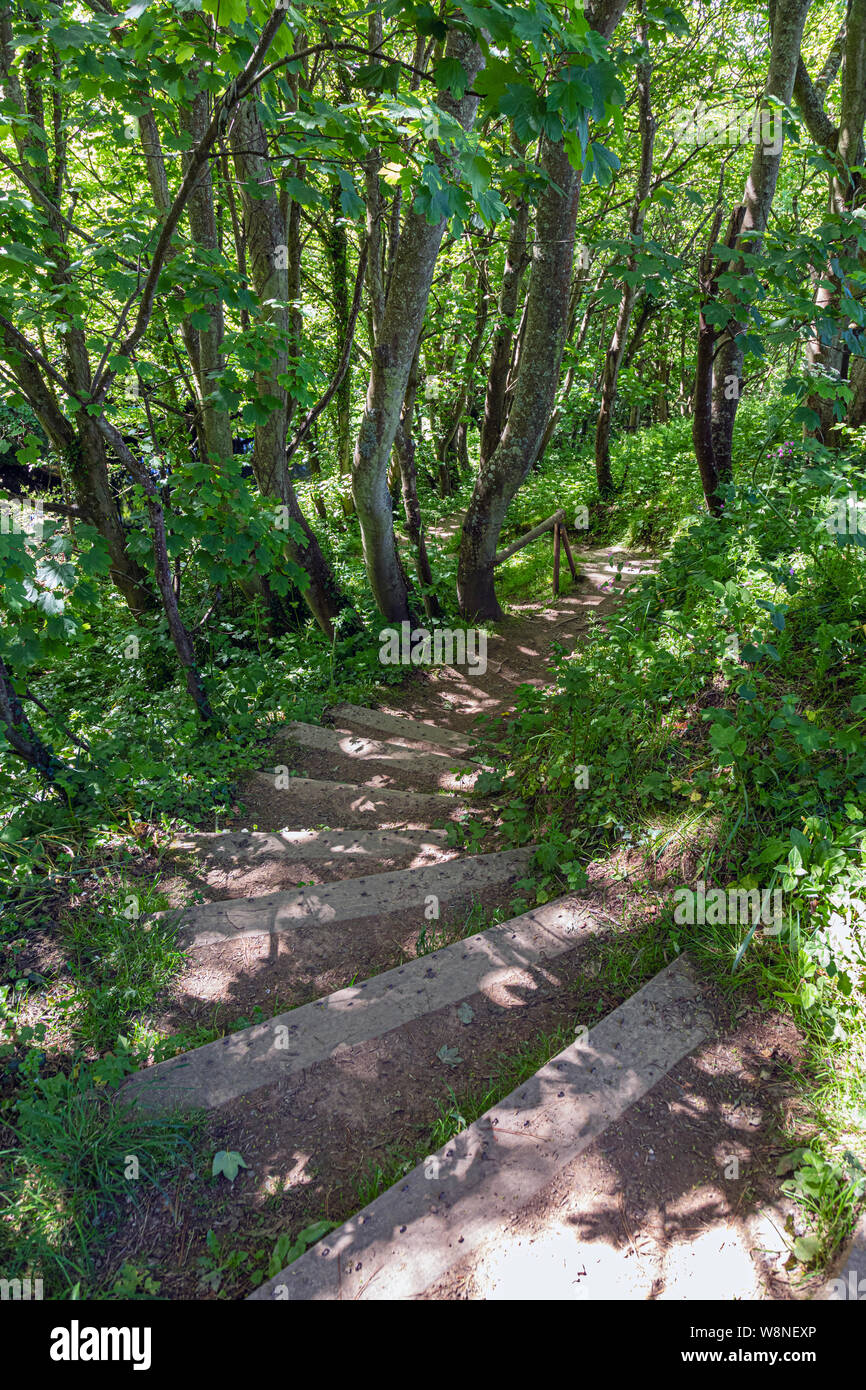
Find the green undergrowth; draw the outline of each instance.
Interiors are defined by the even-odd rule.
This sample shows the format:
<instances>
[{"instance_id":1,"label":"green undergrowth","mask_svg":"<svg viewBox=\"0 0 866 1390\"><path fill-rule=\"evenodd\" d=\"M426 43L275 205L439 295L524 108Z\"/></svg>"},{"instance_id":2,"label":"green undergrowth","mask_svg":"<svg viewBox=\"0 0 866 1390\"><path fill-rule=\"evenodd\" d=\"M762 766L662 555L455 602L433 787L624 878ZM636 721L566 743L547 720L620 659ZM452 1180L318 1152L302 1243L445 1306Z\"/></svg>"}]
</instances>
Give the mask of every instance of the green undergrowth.
<instances>
[{"instance_id":1,"label":"green undergrowth","mask_svg":"<svg viewBox=\"0 0 866 1390\"><path fill-rule=\"evenodd\" d=\"M68 1074L43 1075L39 1051L31 1046L24 1061L15 1106L4 1105L0 1115L0 1261L5 1277L41 1279L46 1298L73 1298L92 1287L100 1253L131 1207L139 1207L146 1196L162 1192L181 1166L194 1163L198 1122L194 1115L151 1117L124 1104L116 1087L131 1067L122 1059L110 1055L94 1064L77 1063Z\"/></svg>"},{"instance_id":2,"label":"green undergrowth","mask_svg":"<svg viewBox=\"0 0 866 1390\"><path fill-rule=\"evenodd\" d=\"M866 943L866 507L851 525L851 498L866 491L860 450L832 453L781 438L730 491L723 521L704 514L683 518L654 573L637 581L613 616L593 624L571 657L561 651L553 684L541 691L522 687L507 753L492 780L509 804L511 837L518 844L541 839L536 864L539 897L584 885L587 863L614 855L626 878L651 866L669 892L665 918L672 943L695 954L725 991L750 990L767 1006L789 1010L808 1040L808 1057L799 1078L805 1104L817 1114L817 1076L821 1076L823 1125L814 1124L810 1153L847 1174L846 1220L830 1219L827 1229L841 1230L859 1198L850 1163L866 1163L866 1128L862 1104ZM771 922L731 909L756 890L779 908ZM810 1259L827 1256L828 1240L821 1238Z\"/></svg>"}]
</instances>

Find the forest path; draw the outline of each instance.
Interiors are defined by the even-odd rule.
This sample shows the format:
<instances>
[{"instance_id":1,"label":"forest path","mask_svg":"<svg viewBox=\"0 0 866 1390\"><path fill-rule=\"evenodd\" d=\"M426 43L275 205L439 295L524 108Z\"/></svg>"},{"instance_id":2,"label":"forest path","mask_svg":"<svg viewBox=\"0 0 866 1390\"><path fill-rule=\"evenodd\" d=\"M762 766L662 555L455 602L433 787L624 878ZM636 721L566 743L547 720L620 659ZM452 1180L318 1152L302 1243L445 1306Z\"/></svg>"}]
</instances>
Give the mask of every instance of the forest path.
<instances>
[{"instance_id":1,"label":"forest path","mask_svg":"<svg viewBox=\"0 0 866 1390\"><path fill-rule=\"evenodd\" d=\"M376 710L336 705L323 726L288 725L275 730L273 773L257 773L244 792L246 827L177 842L178 887L194 884L202 901L179 919L189 959L166 1022L176 1028L198 1024L215 1005L240 1024L258 1007L265 1019L133 1076L127 1093L150 1110L186 1103L208 1110L211 1143L243 1155L249 1172L223 1203L230 1229L260 1226L279 1197L278 1235L325 1217L344 1225L256 1291L255 1298L522 1298L791 1297L779 1266L786 1247L773 1172L780 1072L795 1060L796 1040L776 1019L736 1019L684 957L646 971L648 916L612 910L607 881L514 916L514 892L531 892L531 849L502 849L497 839L498 808L472 790L486 753L471 729L479 715L508 715L519 683L546 681L554 642L572 650L592 612L603 619L652 558L605 548L577 556L582 578L551 603L526 603L491 637L487 671L425 670ZM447 827L469 814L488 831L480 853L460 853ZM200 1235L224 1223L202 1202L186 1220ZM193 1296L183 1267L175 1280L179 1296ZM171 1231L141 1237L171 1246ZM478 1117L468 1128L457 1119L465 1108Z\"/></svg>"},{"instance_id":2,"label":"forest path","mask_svg":"<svg viewBox=\"0 0 866 1390\"><path fill-rule=\"evenodd\" d=\"M415 955L420 945L465 933L468 922L506 910L529 867L525 852L502 849L497 806L471 792L485 755L476 730L481 719L486 743L496 737L496 719L509 717L519 684L541 686L551 678L555 644L573 651L591 617L611 615L628 585L652 567L652 557L609 546L577 554L580 578L553 600L524 601L488 638L486 671L459 666L417 667L411 680L381 701L378 711L341 704L326 712L322 727L291 722L274 728L271 740L272 767L254 774L240 790L244 811L230 831L181 838L172 849L178 873L162 885L175 905L195 894L202 903L183 914L183 943L192 950L161 1028L172 1032L196 1026L217 1007L225 1024L275 1004L296 1006ZM461 854L447 827L468 817L487 831L480 855ZM424 917L425 901L434 894L436 918Z\"/></svg>"},{"instance_id":3,"label":"forest path","mask_svg":"<svg viewBox=\"0 0 866 1390\"><path fill-rule=\"evenodd\" d=\"M470 672L453 666L434 669L419 668L416 679L384 700L382 708L421 720L442 722L455 731L470 732L479 716L507 715L513 707L516 688L522 683L540 687L549 682L554 644L572 652L584 634L589 616L604 618L614 612L625 590L643 574L653 571L655 561L651 553L614 546L588 548L573 553L580 578L563 587L558 597L522 600L509 604L510 613L487 638L487 671Z\"/></svg>"}]
</instances>

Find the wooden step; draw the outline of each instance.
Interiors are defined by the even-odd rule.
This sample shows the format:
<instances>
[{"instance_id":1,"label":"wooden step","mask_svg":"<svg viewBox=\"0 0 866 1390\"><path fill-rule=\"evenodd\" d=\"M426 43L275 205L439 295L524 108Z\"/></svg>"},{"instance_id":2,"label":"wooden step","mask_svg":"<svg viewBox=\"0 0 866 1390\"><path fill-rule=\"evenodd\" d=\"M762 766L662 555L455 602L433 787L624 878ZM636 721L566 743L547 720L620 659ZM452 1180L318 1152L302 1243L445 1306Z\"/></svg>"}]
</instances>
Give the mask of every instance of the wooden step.
<instances>
[{"instance_id":1,"label":"wooden step","mask_svg":"<svg viewBox=\"0 0 866 1390\"><path fill-rule=\"evenodd\" d=\"M276 773L262 771L252 775L249 785L257 800L260 791L279 818L287 828L307 829L322 826L359 829L368 828L417 830L462 819L468 809L467 802L451 794L421 793L380 786L362 786L355 783L291 776L284 785L277 785Z\"/></svg>"},{"instance_id":2,"label":"wooden step","mask_svg":"<svg viewBox=\"0 0 866 1390\"><path fill-rule=\"evenodd\" d=\"M191 834L178 838L169 847L168 853L179 866L195 872L196 882L232 891L233 897L246 883L264 882L266 887L254 890L263 892L304 881L304 876L312 873L316 882L324 875L329 879L417 867L457 857L458 849L448 849L447 831L438 828L419 831L286 829L272 833L249 831Z\"/></svg>"},{"instance_id":3,"label":"wooden step","mask_svg":"<svg viewBox=\"0 0 866 1390\"><path fill-rule=\"evenodd\" d=\"M479 775L479 767L448 753L423 752L329 728L292 721L280 727L276 732L278 740L295 744L302 749L324 753L350 765L361 764L370 768L393 769L407 774L421 783L430 783L445 791L470 791Z\"/></svg>"},{"instance_id":4,"label":"wooden step","mask_svg":"<svg viewBox=\"0 0 866 1390\"><path fill-rule=\"evenodd\" d=\"M418 1297L460 1261L500 1239L508 1223L671 1069L712 1034L712 1018L701 998L706 988L685 958L680 957L606 1018L545 1065L531 1078L344 1224L249 1296L253 1300L405 1300Z\"/></svg>"},{"instance_id":5,"label":"wooden step","mask_svg":"<svg viewBox=\"0 0 866 1390\"><path fill-rule=\"evenodd\" d=\"M466 754L473 745L466 736L436 725L424 723L406 716L391 714L379 709L367 708L348 703L340 703L325 710L325 717L337 727L358 726L401 746L416 746L426 750L445 751L461 756Z\"/></svg>"},{"instance_id":6,"label":"wooden step","mask_svg":"<svg viewBox=\"0 0 866 1390\"><path fill-rule=\"evenodd\" d=\"M548 963L610 929L596 922L577 893L568 895L510 920L258 1024L137 1073L126 1084L125 1094L150 1109L169 1109L177 1105L214 1108L266 1086L280 1084L330 1058L338 1048L346 1048L389 1033L481 992L518 1001L532 995L531 981L537 968L549 969Z\"/></svg>"},{"instance_id":7,"label":"wooden step","mask_svg":"<svg viewBox=\"0 0 866 1390\"><path fill-rule=\"evenodd\" d=\"M513 882L527 872L534 853L534 846L466 857L428 866L345 879L311 888L302 888L251 898L230 899L194 906L182 912L179 921L179 937L185 948L200 948L235 941L244 936L278 936L315 923L350 926L371 917L396 912L416 912L421 914L431 897L444 903L469 898L489 887Z\"/></svg>"}]
</instances>

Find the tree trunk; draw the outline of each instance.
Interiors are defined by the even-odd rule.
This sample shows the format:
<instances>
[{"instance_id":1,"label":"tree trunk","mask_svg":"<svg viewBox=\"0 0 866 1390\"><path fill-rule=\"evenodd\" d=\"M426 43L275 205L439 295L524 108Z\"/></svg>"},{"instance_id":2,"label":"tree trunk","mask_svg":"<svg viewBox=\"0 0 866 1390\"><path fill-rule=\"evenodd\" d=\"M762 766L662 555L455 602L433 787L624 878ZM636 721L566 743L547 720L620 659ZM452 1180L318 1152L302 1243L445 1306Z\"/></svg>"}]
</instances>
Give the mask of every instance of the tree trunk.
<instances>
[{"instance_id":1,"label":"tree trunk","mask_svg":"<svg viewBox=\"0 0 866 1390\"><path fill-rule=\"evenodd\" d=\"M442 614L438 601L432 591L433 579L426 547L422 515L417 492L417 474L415 460L414 420L419 371L419 354L417 350L411 368L399 426L395 435L394 451L399 465L403 506L407 530L414 550L416 571L422 592L422 599L428 619L438 617Z\"/></svg>"},{"instance_id":2,"label":"tree trunk","mask_svg":"<svg viewBox=\"0 0 866 1390\"><path fill-rule=\"evenodd\" d=\"M852 428L861 428L866 422L866 356L852 356L850 363L850 384L854 395L849 405L847 415L847 423Z\"/></svg>"},{"instance_id":3,"label":"tree trunk","mask_svg":"<svg viewBox=\"0 0 866 1390\"><path fill-rule=\"evenodd\" d=\"M286 219L273 188L273 169L268 156L267 140L256 109L254 98L241 102L231 129L231 145L241 193L247 231L247 252L251 277L261 307L261 322L274 329L274 344L268 364L256 373L256 387L261 396L276 404L268 410L268 418L256 426L252 464L259 487L265 496L277 498L287 507L289 517L304 532L301 542L287 534L286 549L289 557L305 571L309 581L302 594L319 626L331 638L334 619L341 613L353 614L351 602L341 589L298 502L289 474L286 439L290 415L288 392L279 380L289 369L288 343L296 330L286 306L292 292L290 281L291 250ZM256 183L266 196L253 197L249 189ZM354 627L358 619L349 618Z\"/></svg>"},{"instance_id":4,"label":"tree trunk","mask_svg":"<svg viewBox=\"0 0 866 1390\"><path fill-rule=\"evenodd\" d=\"M474 329L460 373L463 383L455 398L449 403L444 412L443 430L439 445L438 455L441 463L448 468L452 459L460 457L459 435L473 384L475 369L481 354L489 312L489 281L483 261L479 266Z\"/></svg>"},{"instance_id":5,"label":"tree trunk","mask_svg":"<svg viewBox=\"0 0 866 1390\"><path fill-rule=\"evenodd\" d=\"M828 214L843 220L862 198L862 175L851 172L852 166L861 166L863 161L863 133L866 116L866 0L850 0L844 35L844 61L839 126L828 128L820 118L824 116L820 87L813 87L804 71L799 69L795 91L798 101L808 105L810 99L819 104L820 117L812 110L808 123L812 131L823 135L823 147L836 166L830 180ZM838 324L842 285L833 267L841 257L837 252L819 274L815 298L815 325L806 349L807 369L833 373L841 380L849 365L849 349L843 341ZM837 402L814 392L807 402L820 421L815 433L822 442L830 446L841 444L841 435L833 428L837 421ZM853 256L857 238L847 238L842 255ZM861 255L861 268L866 267L866 257ZM851 423L850 406L847 421Z\"/></svg>"},{"instance_id":6,"label":"tree trunk","mask_svg":"<svg viewBox=\"0 0 866 1390\"><path fill-rule=\"evenodd\" d=\"M98 426L132 479L141 485L146 497L152 537L155 575L170 635L185 677L187 689L199 715L206 724L214 721L214 715L195 658L191 637L181 617L176 590L173 581L168 553L164 514L158 490L147 468L134 455L115 426L101 416Z\"/></svg>"},{"instance_id":7,"label":"tree trunk","mask_svg":"<svg viewBox=\"0 0 866 1390\"><path fill-rule=\"evenodd\" d=\"M221 299L216 303L207 310L210 320L208 328L190 331L196 334L195 355L192 362L197 363L202 395L203 428L208 458L214 467L232 459L232 429L228 411L213 401L225 368L223 347L224 331L224 317ZM194 245L211 257L219 248L210 166L207 165L191 193L188 204L188 218ZM209 121L208 97L206 91L196 94L191 108L181 107L180 119L195 148L204 137Z\"/></svg>"},{"instance_id":8,"label":"tree trunk","mask_svg":"<svg viewBox=\"0 0 866 1390\"><path fill-rule=\"evenodd\" d=\"M394 258L389 287L375 341L365 407L356 444L353 467L353 492L361 529L365 562L371 588L380 611L389 621L409 620L408 595L395 544L391 499L387 484L388 466L427 305L436 260L445 225L445 219L433 224L409 209ZM445 92L438 93L438 104L468 129L474 118L478 97L471 94L471 84L484 62L480 46L466 34L449 29L445 56L461 62L469 81L470 91L458 102ZM440 166L447 166L446 156L434 146L434 157Z\"/></svg>"},{"instance_id":9,"label":"tree trunk","mask_svg":"<svg viewBox=\"0 0 866 1390\"><path fill-rule=\"evenodd\" d=\"M798 63L804 24L811 0L776 0L768 74L762 101L756 119L761 121L761 138L755 145L753 159L743 194L737 235L731 246L738 254L726 267L727 274L743 276L748 273L741 253L759 254L774 197L782 155L782 139L769 141L771 114L765 99L771 94L785 105L790 105ZM720 487L732 477L733 430L742 386L743 349L739 340L747 325L732 318L724 330L716 350L712 373L711 404L709 474L714 474ZM737 307L729 295L719 297L730 302L733 314Z\"/></svg>"},{"instance_id":10,"label":"tree trunk","mask_svg":"<svg viewBox=\"0 0 866 1390\"><path fill-rule=\"evenodd\" d=\"M43 780L57 790L62 795L66 795L66 789L60 780L62 776L74 775L73 770L63 763L39 737L31 726L15 688L11 673L0 656L0 722L7 741L13 752L34 769Z\"/></svg>"},{"instance_id":11,"label":"tree trunk","mask_svg":"<svg viewBox=\"0 0 866 1390\"><path fill-rule=\"evenodd\" d=\"M4 346L11 351L10 368L50 439L68 464L78 506L87 522L96 527L105 541L110 556L110 576L135 616L154 608L154 598L148 586L146 573L129 554L118 504L111 491L104 443L95 422L85 409L79 409L72 423L61 411L38 366L22 352L11 327L3 335ZM13 128L19 158L29 178L42 194L51 234L42 248L60 304L74 302L76 296L66 244L67 228L55 199L62 194L65 156L58 143L63 137L55 130L54 145L55 176L52 180L48 153L51 149L37 88L32 88L37 100L28 104L13 62L15 53L10 8L0 11L0 77L4 96L28 122L35 134L26 139L18 122ZM89 400L93 383L85 333L69 308L57 309L66 326L61 335L69 385L80 401Z\"/></svg>"},{"instance_id":12,"label":"tree trunk","mask_svg":"<svg viewBox=\"0 0 866 1390\"><path fill-rule=\"evenodd\" d=\"M567 325L573 259L575 223L581 182L579 174L571 167L562 145L543 140L540 162L549 180L540 194L527 307L525 336L514 399L500 442L489 461L481 467L464 523L458 570L458 595L463 616L496 620L504 616L495 595L493 564L497 542L508 506L535 460L554 400Z\"/></svg>"},{"instance_id":13,"label":"tree trunk","mask_svg":"<svg viewBox=\"0 0 866 1390\"><path fill-rule=\"evenodd\" d=\"M602 497L609 497L615 491L610 466L610 437L614 403L616 399L619 373L623 358L633 308L637 295L637 286L626 279L623 283L622 294L612 337L606 355L602 375L601 398L595 438L595 463L598 491ZM652 66L647 45L647 33L643 3L641 3L637 34L643 55L637 67L641 145L641 158L629 223L629 239L634 249L642 236L646 207L652 176L654 139L656 126L651 106L651 80ZM638 253L633 249L627 259L628 271L634 272Z\"/></svg>"},{"instance_id":14,"label":"tree trunk","mask_svg":"<svg viewBox=\"0 0 866 1390\"><path fill-rule=\"evenodd\" d=\"M341 207L339 185L333 185L330 202L330 224L324 237L330 264L337 343L339 348L344 342L349 322L348 240ZM351 469L351 366L348 367L336 394L336 448L338 468L341 474L348 474Z\"/></svg>"},{"instance_id":15,"label":"tree trunk","mask_svg":"<svg viewBox=\"0 0 866 1390\"><path fill-rule=\"evenodd\" d=\"M511 406L499 444L487 464L481 467L463 525L457 584L461 613L466 617L497 620L503 616L495 591L493 565L499 535L509 504L531 468L539 449L555 397L569 313L577 209L582 179L569 163L563 147L542 137L539 161L549 180L540 193L518 376ZM610 37L627 7L627 0L603 0L590 11L589 23L605 39Z\"/></svg>"},{"instance_id":16,"label":"tree trunk","mask_svg":"<svg viewBox=\"0 0 866 1390\"><path fill-rule=\"evenodd\" d=\"M505 396L522 277L527 263L526 249L529 221L529 206L527 200L520 200L517 205L511 222L497 312L497 324L492 346L486 389L480 447L480 462L482 467L490 459L500 440L504 424Z\"/></svg>"}]
</instances>

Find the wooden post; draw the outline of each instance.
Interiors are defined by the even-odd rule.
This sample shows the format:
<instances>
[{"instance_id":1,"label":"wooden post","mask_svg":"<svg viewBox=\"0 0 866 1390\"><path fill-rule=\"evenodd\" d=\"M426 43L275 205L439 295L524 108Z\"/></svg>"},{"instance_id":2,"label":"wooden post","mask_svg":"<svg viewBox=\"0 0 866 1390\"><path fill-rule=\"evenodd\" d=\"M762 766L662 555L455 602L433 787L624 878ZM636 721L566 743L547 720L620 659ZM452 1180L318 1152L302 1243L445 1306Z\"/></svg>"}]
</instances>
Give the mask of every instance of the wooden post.
<instances>
[{"instance_id":1,"label":"wooden post","mask_svg":"<svg viewBox=\"0 0 866 1390\"><path fill-rule=\"evenodd\" d=\"M560 568L560 552L561 530L561 523L557 520L554 525L554 559L553 582L553 590L554 596L558 596L559 592Z\"/></svg>"},{"instance_id":2,"label":"wooden post","mask_svg":"<svg viewBox=\"0 0 866 1390\"><path fill-rule=\"evenodd\" d=\"M567 528L565 523L561 523L562 539L573 580L577 580L578 576L569 541L567 534Z\"/></svg>"}]
</instances>

